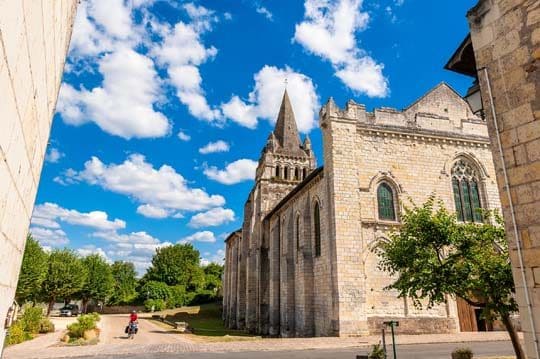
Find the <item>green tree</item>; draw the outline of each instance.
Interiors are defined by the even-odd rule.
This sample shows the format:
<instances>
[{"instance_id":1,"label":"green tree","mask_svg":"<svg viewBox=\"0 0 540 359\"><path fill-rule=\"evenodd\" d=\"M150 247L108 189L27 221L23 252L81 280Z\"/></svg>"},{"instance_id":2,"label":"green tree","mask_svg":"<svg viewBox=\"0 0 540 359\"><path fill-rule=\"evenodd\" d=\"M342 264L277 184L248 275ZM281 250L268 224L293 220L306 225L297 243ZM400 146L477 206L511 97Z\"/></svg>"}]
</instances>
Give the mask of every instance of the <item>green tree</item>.
<instances>
[{"instance_id":1,"label":"green tree","mask_svg":"<svg viewBox=\"0 0 540 359\"><path fill-rule=\"evenodd\" d=\"M428 307L445 302L447 295L462 298L470 304L482 308L484 317L489 320L500 319L508 331L518 359L525 358L514 326L510 317L518 308L513 296L515 291L504 228L501 217L496 213L484 212L485 222L481 224L465 223L458 223L455 216L447 212L441 201L437 203L433 196L421 206L405 209L400 230L390 235L390 241L379 244L378 251L381 258L380 267L398 279L386 289L396 289L401 297L411 298L416 306L421 307L420 299L427 299Z\"/></svg>"},{"instance_id":2,"label":"green tree","mask_svg":"<svg viewBox=\"0 0 540 359\"><path fill-rule=\"evenodd\" d=\"M109 298L113 291L114 284L114 280L110 266L102 256L98 254L90 254L81 260L87 274L83 285L79 293L82 300L83 310L86 314L88 302L91 300L104 303Z\"/></svg>"},{"instance_id":3,"label":"green tree","mask_svg":"<svg viewBox=\"0 0 540 359\"><path fill-rule=\"evenodd\" d=\"M205 290L211 290L217 293L221 289L222 283L222 278L224 267L216 263L211 263L206 266L202 267L205 275Z\"/></svg>"},{"instance_id":4,"label":"green tree","mask_svg":"<svg viewBox=\"0 0 540 359\"><path fill-rule=\"evenodd\" d=\"M47 267L48 255L42 248L38 241L34 239L31 234L28 234L20 273L17 287L16 296L18 302L21 303L28 301L35 303L39 298L40 291L47 272Z\"/></svg>"},{"instance_id":5,"label":"green tree","mask_svg":"<svg viewBox=\"0 0 540 359\"><path fill-rule=\"evenodd\" d=\"M61 299L66 301L70 299L81 290L84 284L86 276L85 267L79 257L72 250L66 249L54 249L51 253L49 257L47 272L42 285L43 295L49 304L47 314L49 315L56 300Z\"/></svg>"},{"instance_id":6,"label":"green tree","mask_svg":"<svg viewBox=\"0 0 540 359\"><path fill-rule=\"evenodd\" d=\"M166 284L162 282L153 281L149 281L144 283L141 287L139 291L141 299L158 299L162 300L166 302L172 295L170 287Z\"/></svg>"},{"instance_id":7,"label":"green tree","mask_svg":"<svg viewBox=\"0 0 540 359\"><path fill-rule=\"evenodd\" d=\"M128 304L132 302L136 299L137 295L136 287L137 287L136 271L133 263L122 261L115 261L111 267L114 280L114 286L113 293L108 303L115 305L124 304Z\"/></svg>"},{"instance_id":8,"label":"green tree","mask_svg":"<svg viewBox=\"0 0 540 359\"><path fill-rule=\"evenodd\" d=\"M204 273L200 267L199 261L200 253L190 244L178 244L157 249L152 259L152 263L143 279L145 281L155 281L165 283L170 286L181 285L185 287L187 291L192 291L200 289L204 286Z\"/></svg>"}]
</instances>

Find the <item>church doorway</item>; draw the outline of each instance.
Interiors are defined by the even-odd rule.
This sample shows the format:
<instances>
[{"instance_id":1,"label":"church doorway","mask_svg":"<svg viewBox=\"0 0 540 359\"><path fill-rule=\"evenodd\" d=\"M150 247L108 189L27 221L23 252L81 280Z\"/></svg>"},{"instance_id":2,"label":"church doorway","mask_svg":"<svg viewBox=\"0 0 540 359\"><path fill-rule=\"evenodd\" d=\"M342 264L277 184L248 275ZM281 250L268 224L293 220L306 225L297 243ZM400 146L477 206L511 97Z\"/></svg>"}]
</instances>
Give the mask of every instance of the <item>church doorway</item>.
<instances>
[{"instance_id":1,"label":"church doorway","mask_svg":"<svg viewBox=\"0 0 540 359\"><path fill-rule=\"evenodd\" d=\"M482 308L476 307L469 304L461 298L457 298L457 304L459 323L461 332L493 331L493 323L485 320L482 316Z\"/></svg>"}]
</instances>

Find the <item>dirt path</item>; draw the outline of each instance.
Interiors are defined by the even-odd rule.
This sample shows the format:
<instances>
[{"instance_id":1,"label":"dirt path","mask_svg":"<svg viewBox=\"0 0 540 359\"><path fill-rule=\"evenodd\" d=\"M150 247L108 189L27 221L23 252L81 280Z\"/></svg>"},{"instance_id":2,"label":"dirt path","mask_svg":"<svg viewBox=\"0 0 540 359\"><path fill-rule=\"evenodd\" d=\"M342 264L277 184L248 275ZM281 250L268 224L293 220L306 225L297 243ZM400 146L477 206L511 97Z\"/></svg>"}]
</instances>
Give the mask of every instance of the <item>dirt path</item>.
<instances>
[{"instance_id":1,"label":"dirt path","mask_svg":"<svg viewBox=\"0 0 540 359\"><path fill-rule=\"evenodd\" d=\"M139 330L133 339L128 340L124 331L129 321L129 315L108 315L106 316L102 316L101 325L100 345L107 344L171 344L189 341L181 336L176 332L172 331L168 331L154 324L148 320L142 319L139 320Z\"/></svg>"}]
</instances>

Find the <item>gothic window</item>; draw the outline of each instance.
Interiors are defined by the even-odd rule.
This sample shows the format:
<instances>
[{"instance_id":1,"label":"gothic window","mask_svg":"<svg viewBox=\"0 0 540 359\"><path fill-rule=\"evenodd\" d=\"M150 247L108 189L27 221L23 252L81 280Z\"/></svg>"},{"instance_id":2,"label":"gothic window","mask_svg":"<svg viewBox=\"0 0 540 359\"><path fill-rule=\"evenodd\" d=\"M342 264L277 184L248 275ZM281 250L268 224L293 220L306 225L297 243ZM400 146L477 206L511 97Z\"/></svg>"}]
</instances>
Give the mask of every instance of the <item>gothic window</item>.
<instances>
[{"instance_id":1,"label":"gothic window","mask_svg":"<svg viewBox=\"0 0 540 359\"><path fill-rule=\"evenodd\" d=\"M300 251L300 215L297 215L295 224L296 236L296 246L297 256L299 255Z\"/></svg>"},{"instance_id":2,"label":"gothic window","mask_svg":"<svg viewBox=\"0 0 540 359\"><path fill-rule=\"evenodd\" d=\"M321 254L321 240L320 219L320 210L319 203L315 201L314 216L314 228L315 250L315 256L319 257Z\"/></svg>"},{"instance_id":3,"label":"gothic window","mask_svg":"<svg viewBox=\"0 0 540 359\"><path fill-rule=\"evenodd\" d=\"M459 159L454 165L451 172L452 178L452 184L457 217L459 221L472 222L482 222L483 218L481 212L478 210L482 208L480 199L479 186L479 178L477 170L467 161L463 159Z\"/></svg>"},{"instance_id":4,"label":"gothic window","mask_svg":"<svg viewBox=\"0 0 540 359\"><path fill-rule=\"evenodd\" d=\"M395 207L394 196L392 188L387 183L383 182L379 186L377 190L378 212L379 219L384 220L395 221L396 219Z\"/></svg>"},{"instance_id":5,"label":"gothic window","mask_svg":"<svg viewBox=\"0 0 540 359\"><path fill-rule=\"evenodd\" d=\"M299 175L300 176L299 168L297 166L294 171L294 178L295 180L299 180L300 179Z\"/></svg>"},{"instance_id":6,"label":"gothic window","mask_svg":"<svg viewBox=\"0 0 540 359\"><path fill-rule=\"evenodd\" d=\"M289 171L288 167L284 167L284 179L287 180L288 180L289 175Z\"/></svg>"},{"instance_id":7,"label":"gothic window","mask_svg":"<svg viewBox=\"0 0 540 359\"><path fill-rule=\"evenodd\" d=\"M302 179L305 179L307 176L307 169L305 168L303 168L302 173Z\"/></svg>"},{"instance_id":8,"label":"gothic window","mask_svg":"<svg viewBox=\"0 0 540 359\"><path fill-rule=\"evenodd\" d=\"M275 173L275 177L280 178L281 176L281 169L279 165L277 167L276 165Z\"/></svg>"}]
</instances>

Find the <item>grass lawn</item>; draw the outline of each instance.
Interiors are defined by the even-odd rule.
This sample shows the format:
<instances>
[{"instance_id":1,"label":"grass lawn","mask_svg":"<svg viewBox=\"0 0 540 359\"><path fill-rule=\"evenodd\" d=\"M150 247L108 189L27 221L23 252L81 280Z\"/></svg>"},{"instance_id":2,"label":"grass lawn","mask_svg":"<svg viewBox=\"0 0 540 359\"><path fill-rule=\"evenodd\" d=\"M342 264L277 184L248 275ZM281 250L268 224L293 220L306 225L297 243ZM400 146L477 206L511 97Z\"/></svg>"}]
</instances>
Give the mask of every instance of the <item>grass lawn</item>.
<instances>
[{"instance_id":1,"label":"grass lawn","mask_svg":"<svg viewBox=\"0 0 540 359\"><path fill-rule=\"evenodd\" d=\"M233 330L225 328L221 316L221 306L216 303L212 303L199 306L177 308L154 313L164 316L167 321L172 322L187 322L193 333L185 335L197 341L227 341L250 340L260 338L238 330Z\"/></svg>"}]
</instances>

